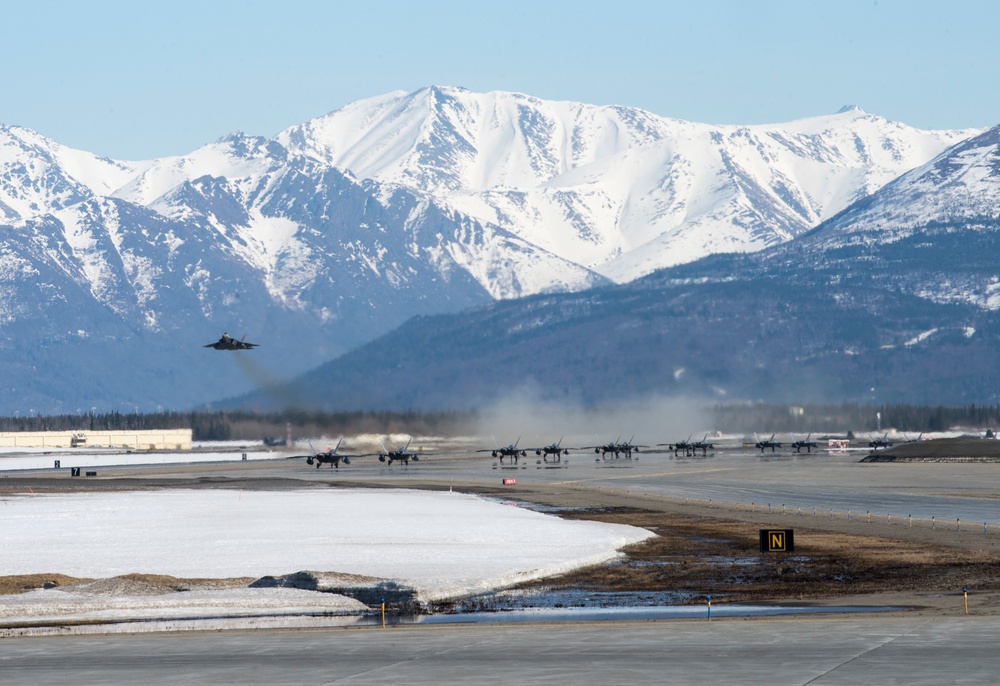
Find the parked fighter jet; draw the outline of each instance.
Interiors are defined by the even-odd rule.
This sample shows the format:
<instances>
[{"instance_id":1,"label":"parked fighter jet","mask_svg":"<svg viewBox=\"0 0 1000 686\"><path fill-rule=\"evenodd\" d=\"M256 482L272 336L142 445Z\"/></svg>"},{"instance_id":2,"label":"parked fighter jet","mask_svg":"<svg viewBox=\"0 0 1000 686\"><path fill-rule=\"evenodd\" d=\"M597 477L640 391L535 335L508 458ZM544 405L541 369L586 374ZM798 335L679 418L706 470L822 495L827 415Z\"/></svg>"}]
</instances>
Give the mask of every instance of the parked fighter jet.
<instances>
[{"instance_id":1,"label":"parked fighter jet","mask_svg":"<svg viewBox=\"0 0 1000 686\"><path fill-rule=\"evenodd\" d=\"M592 446L585 446L581 449L592 449L604 459L608 453L612 454L613 458L616 459L623 455L628 459L632 459L632 452L639 452L639 448L648 447L643 445L638 445L631 443L634 439L634 435L627 441L621 442L621 435L610 443Z\"/></svg>"},{"instance_id":2,"label":"parked fighter jet","mask_svg":"<svg viewBox=\"0 0 1000 686\"><path fill-rule=\"evenodd\" d=\"M526 450L517 448L520 437L514 443L504 447L500 447L497 443L495 437L492 437L496 448L478 450L475 452L490 452L494 458L499 457L502 465L504 457L512 457L516 465L519 461L519 457L526 457Z\"/></svg>"},{"instance_id":3,"label":"parked fighter jet","mask_svg":"<svg viewBox=\"0 0 1000 686\"><path fill-rule=\"evenodd\" d=\"M800 452L802 448L806 448L808 453L811 453L811 449L818 447L817 443L809 440L811 437L811 433L807 435L806 440L801 440L795 441L791 443L791 447L795 449L797 453Z\"/></svg>"},{"instance_id":4,"label":"parked fighter jet","mask_svg":"<svg viewBox=\"0 0 1000 686\"><path fill-rule=\"evenodd\" d=\"M755 447L763 453L766 448L770 448L774 453L776 448L782 447L782 443L774 441L775 433L769 439L761 441L756 434L754 434L756 442Z\"/></svg>"},{"instance_id":5,"label":"parked fighter jet","mask_svg":"<svg viewBox=\"0 0 1000 686\"><path fill-rule=\"evenodd\" d=\"M714 444L707 441L707 432L701 441L694 442L691 446L692 451L696 451L700 448L703 452L703 455L707 455L707 449L714 449Z\"/></svg>"},{"instance_id":6,"label":"parked fighter jet","mask_svg":"<svg viewBox=\"0 0 1000 686\"><path fill-rule=\"evenodd\" d=\"M666 446L670 450L671 450L677 455L680 451L684 451L686 455L691 455L693 449L693 445L691 442L691 437L689 434L689 438L681 441L669 444L658 444L658 446Z\"/></svg>"},{"instance_id":7,"label":"parked fighter jet","mask_svg":"<svg viewBox=\"0 0 1000 686\"><path fill-rule=\"evenodd\" d=\"M631 459L633 451L639 453L641 448L647 448L650 446L642 445L638 445L631 442L634 440L634 434L628 441L619 443L617 445L617 450L614 456L617 458L619 453L624 454L627 459Z\"/></svg>"},{"instance_id":8,"label":"parked fighter jet","mask_svg":"<svg viewBox=\"0 0 1000 686\"><path fill-rule=\"evenodd\" d=\"M202 347L212 348L219 350L248 350L258 346L259 344L245 342L245 336L239 340L233 338L224 333L220 339L216 342L208 344Z\"/></svg>"},{"instance_id":9,"label":"parked fighter jet","mask_svg":"<svg viewBox=\"0 0 1000 686\"><path fill-rule=\"evenodd\" d=\"M562 454L569 455L569 449L560 447L563 437L561 437L558 442L541 447L533 449L537 455L543 456L543 460L547 462L550 455L554 456L554 462L560 462Z\"/></svg>"},{"instance_id":10,"label":"parked fighter jet","mask_svg":"<svg viewBox=\"0 0 1000 686\"><path fill-rule=\"evenodd\" d=\"M887 431L882 438L875 438L870 436L871 439L869 443L869 447L876 451L880 448L887 448L893 446L893 442L887 439Z\"/></svg>"},{"instance_id":11,"label":"parked fighter jet","mask_svg":"<svg viewBox=\"0 0 1000 686\"><path fill-rule=\"evenodd\" d=\"M621 437L619 436L615 440L606 444L602 444L593 446L585 446L581 449L592 449L604 459L608 453L612 454L614 458L618 457L621 451L619 442Z\"/></svg>"}]
</instances>

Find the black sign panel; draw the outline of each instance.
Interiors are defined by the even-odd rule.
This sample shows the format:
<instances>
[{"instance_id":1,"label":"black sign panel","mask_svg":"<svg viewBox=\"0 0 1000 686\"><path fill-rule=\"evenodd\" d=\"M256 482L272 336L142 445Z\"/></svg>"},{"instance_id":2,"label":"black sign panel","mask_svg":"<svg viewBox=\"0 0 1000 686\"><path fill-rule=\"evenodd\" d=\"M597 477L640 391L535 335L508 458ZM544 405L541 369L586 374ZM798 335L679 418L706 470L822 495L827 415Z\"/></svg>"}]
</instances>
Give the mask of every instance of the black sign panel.
<instances>
[{"instance_id":1,"label":"black sign panel","mask_svg":"<svg viewBox=\"0 0 1000 686\"><path fill-rule=\"evenodd\" d=\"M789 529L759 529L760 541L760 550L762 553L771 552L792 552L794 549L794 539L793 530Z\"/></svg>"}]
</instances>

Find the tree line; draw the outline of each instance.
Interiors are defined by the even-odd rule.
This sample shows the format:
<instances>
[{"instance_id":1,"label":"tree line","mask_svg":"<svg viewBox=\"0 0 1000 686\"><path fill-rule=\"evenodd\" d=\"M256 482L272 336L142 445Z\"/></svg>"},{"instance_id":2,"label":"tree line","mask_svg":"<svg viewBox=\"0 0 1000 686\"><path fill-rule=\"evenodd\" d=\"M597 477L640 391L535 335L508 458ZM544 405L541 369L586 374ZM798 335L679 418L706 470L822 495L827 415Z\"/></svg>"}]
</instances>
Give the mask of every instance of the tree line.
<instances>
[{"instance_id":1,"label":"tree line","mask_svg":"<svg viewBox=\"0 0 1000 686\"><path fill-rule=\"evenodd\" d=\"M877 405L845 403L836 405L815 404L802 406L769 404L737 405L718 405L714 408L715 426L727 431L810 432L839 432L858 431L869 433L894 429L898 431L916 433L942 431L957 429L983 430L1000 426L1000 405L930 406L899 404L885 404Z\"/></svg>"},{"instance_id":2,"label":"tree line","mask_svg":"<svg viewBox=\"0 0 1000 686\"><path fill-rule=\"evenodd\" d=\"M45 431L122 431L191 428L194 441L231 440L259 441L266 439L282 440L290 431L296 436L406 433L413 435L456 435L467 433L478 418L474 411L406 412L382 411L329 412L290 410L268 413L240 411L128 413L123 412L0 417L0 432ZM969 405L956 407L895 404L870 405L845 403L840 405L731 404L712 407L714 426L728 432L873 432L891 429L912 433L942 431L959 428L982 430L1000 427L1000 405Z\"/></svg>"},{"instance_id":3,"label":"tree line","mask_svg":"<svg viewBox=\"0 0 1000 686\"><path fill-rule=\"evenodd\" d=\"M451 435L461 433L475 418L471 412L401 412L379 411L327 412L290 411L269 413L257 413L240 411L128 413L116 412L106 413L70 414L42 416L22 416L0 417L0 432L55 431L122 431L191 428L194 441L283 439L290 429L297 436L339 435L365 433L404 433L421 435Z\"/></svg>"}]
</instances>

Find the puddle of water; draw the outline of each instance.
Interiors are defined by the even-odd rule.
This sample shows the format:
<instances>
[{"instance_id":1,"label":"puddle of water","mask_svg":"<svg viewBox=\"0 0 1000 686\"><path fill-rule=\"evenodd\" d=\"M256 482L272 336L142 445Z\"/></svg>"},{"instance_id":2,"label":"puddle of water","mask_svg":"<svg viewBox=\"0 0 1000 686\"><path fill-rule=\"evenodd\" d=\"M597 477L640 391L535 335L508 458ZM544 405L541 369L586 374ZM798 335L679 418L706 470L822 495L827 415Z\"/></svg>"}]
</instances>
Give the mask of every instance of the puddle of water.
<instances>
[{"instance_id":1,"label":"puddle of water","mask_svg":"<svg viewBox=\"0 0 1000 686\"><path fill-rule=\"evenodd\" d=\"M670 607L596 608L529 608L497 612L448 614L386 617L386 623L396 625L408 624L495 623L517 623L573 621L611 621L673 619L708 619L708 612L705 606ZM747 605L721 605L712 607L711 616L716 618L729 617L750 617L807 614L887 612L902 609L894 606L866 607L850 606L810 607L759 606ZM381 617L367 617L358 622L362 624L380 624Z\"/></svg>"}]
</instances>

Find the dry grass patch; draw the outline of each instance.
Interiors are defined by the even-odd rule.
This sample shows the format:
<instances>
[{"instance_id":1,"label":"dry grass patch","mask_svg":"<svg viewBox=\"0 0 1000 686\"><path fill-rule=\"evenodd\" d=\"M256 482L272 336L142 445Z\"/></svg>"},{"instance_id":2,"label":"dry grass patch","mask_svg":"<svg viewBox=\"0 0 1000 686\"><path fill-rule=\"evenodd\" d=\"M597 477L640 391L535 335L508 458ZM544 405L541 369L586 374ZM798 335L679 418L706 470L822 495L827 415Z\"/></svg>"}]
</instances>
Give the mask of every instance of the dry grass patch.
<instances>
[{"instance_id":1,"label":"dry grass patch","mask_svg":"<svg viewBox=\"0 0 1000 686\"><path fill-rule=\"evenodd\" d=\"M695 594L699 602L705 593L736 602L816 598L907 591L930 593L953 592L967 585L982 591L1000 591L1000 555L983 551L963 550L859 534L850 534L795 528L795 551L790 554L760 554L758 525L744 522L701 518L626 508L586 512L575 511L560 513L564 517L639 526L657 533L657 537L624 549L625 559L582 570L533 585L559 589L577 588L598 591L637 592L671 591Z\"/></svg>"},{"instance_id":2,"label":"dry grass patch","mask_svg":"<svg viewBox=\"0 0 1000 686\"><path fill-rule=\"evenodd\" d=\"M11 595L23 593L37 589L64 586L88 580L60 574L28 574L22 575L0 576L0 595Z\"/></svg>"},{"instance_id":3,"label":"dry grass patch","mask_svg":"<svg viewBox=\"0 0 1000 686\"><path fill-rule=\"evenodd\" d=\"M210 590L246 587L255 580L251 577L218 579L180 578L166 575L144 574L133 573L119 576L99 579L78 578L60 574L37 574L4 576L0 578L0 595L18 594L38 589L60 587L87 595L154 595L193 590Z\"/></svg>"}]
</instances>

